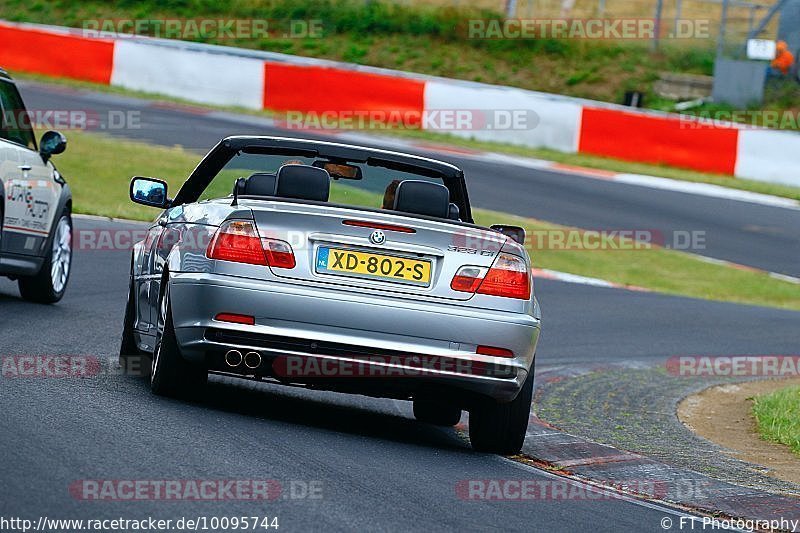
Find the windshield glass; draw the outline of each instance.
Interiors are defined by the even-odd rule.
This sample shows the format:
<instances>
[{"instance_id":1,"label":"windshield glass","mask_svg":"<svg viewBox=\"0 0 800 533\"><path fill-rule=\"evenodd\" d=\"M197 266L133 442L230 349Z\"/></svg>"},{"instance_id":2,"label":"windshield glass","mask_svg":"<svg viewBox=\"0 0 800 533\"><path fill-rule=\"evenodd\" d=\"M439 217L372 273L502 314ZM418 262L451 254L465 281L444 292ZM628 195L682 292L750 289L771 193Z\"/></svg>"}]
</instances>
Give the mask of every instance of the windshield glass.
<instances>
[{"instance_id":1,"label":"windshield glass","mask_svg":"<svg viewBox=\"0 0 800 533\"><path fill-rule=\"evenodd\" d=\"M352 179L332 177L329 203L358 207L379 208L390 208L393 200L393 192L399 182L405 180L421 180L442 183L442 180L412 173L368 165L364 163L349 163L354 167L358 167L361 172L361 179ZM234 184L238 178L248 178L256 174L274 174L284 164L299 164L321 166L328 161L320 158L267 154L255 154L241 153L236 155L221 169L199 197L199 201L221 198L232 195Z\"/></svg>"}]
</instances>

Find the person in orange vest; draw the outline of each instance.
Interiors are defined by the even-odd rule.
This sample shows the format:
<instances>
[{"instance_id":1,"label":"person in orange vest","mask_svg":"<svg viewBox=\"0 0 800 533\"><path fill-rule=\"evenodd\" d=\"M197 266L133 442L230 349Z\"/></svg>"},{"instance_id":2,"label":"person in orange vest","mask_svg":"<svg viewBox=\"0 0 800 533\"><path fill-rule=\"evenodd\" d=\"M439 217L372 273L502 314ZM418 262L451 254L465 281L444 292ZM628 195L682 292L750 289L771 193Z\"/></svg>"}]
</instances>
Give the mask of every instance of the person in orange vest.
<instances>
[{"instance_id":1,"label":"person in orange vest","mask_svg":"<svg viewBox=\"0 0 800 533\"><path fill-rule=\"evenodd\" d=\"M793 54L788 49L787 43L783 40L777 41L776 50L776 55L770 65L773 75L780 76L787 76L791 68L794 64L795 59Z\"/></svg>"}]
</instances>

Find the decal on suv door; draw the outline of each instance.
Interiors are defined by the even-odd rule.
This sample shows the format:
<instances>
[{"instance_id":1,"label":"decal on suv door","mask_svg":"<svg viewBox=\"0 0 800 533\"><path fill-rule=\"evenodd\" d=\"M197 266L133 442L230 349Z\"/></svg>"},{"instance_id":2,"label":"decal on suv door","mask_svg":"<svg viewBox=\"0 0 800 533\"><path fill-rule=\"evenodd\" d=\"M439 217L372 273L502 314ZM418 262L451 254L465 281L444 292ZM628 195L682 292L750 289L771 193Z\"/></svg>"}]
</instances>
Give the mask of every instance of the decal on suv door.
<instances>
[{"instance_id":1,"label":"decal on suv door","mask_svg":"<svg viewBox=\"0 0 800 533\"><path fill-rule=\"evenodd\" d=\"M11 179L6 184L6 199L5 230L42 235L48 235L51 217L52 201L56 196L57 192L53 183L42 180Z\"/></svg>"}]
</instances>

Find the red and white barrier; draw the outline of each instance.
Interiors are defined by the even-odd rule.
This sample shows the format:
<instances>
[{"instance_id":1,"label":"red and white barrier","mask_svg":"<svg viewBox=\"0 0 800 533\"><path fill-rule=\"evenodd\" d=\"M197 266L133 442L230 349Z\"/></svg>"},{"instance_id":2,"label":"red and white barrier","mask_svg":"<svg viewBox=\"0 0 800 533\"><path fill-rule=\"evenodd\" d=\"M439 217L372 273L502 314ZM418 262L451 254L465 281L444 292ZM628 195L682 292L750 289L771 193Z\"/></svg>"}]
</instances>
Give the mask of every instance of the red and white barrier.
<instances>
[{"instance_id":1,"label":"red and white barrier","mask_svg":"<svg viewBox=\"0 0 800 533\"><path fill-rule=\"evenodd\" d=\"M535 147L546 147L566 152L576 152L578 144L581 106L578 102L541 93L505 87L452 82L448 80L432 80L425 83L425 111L429 112L439 110L465 110L488 116L494 112L512 111L529 110L536 115L533 127L520 129L491 127L462 129L454 128L427 128L435 131L442 131L453 135L480 140Z\"/></svg>"},{"instance_id":2,"label":"red and white barrier","mask_svg":"<svg viewBox=\"0 0 800 533\"><path fill-rule=\"evenodd\" d=\"M738 130L732 127L705 126L693 127L697 124L673 115L640 112L613 107L605 108L584 106L581 119L579 152L641 162L661 164L723 174L733 174L735 168Z\"/></svg>"},{"instance_id":3,"label":"red and white barrier","mask_svg":"<svg viewBox=\"0 0 800 533\"><path fill-rule=\"evenodd\" d=\"M109 39L87 39L66 29L11 24L3 22L0 26L0 66L6 69L45 74L62 77L105 84L110 83L113 65L114 41Z\"/></svg>"},{"instance_id":4,"label":"red and white barrier","mask_svg":"<svg viewBox=\"0 0 800 533\"><path fill-rule=\"evenodd\" d=\"M792 132L763 129L741 129L739 133L737 149L737 159L734 175L767 182L796 186L800 186L800 134Z\"/></svg>"},{"instance_id":5,"label":"red and white barrier","mask_svg":"<svg viewBox=\"0 0 800 533\"><path fill-rule=\"evenodd\" d=\"M259 59L211 53L207 51L181 48L174 48L132 39L119 39L115 44L111 85L177 97L201 103L237 106L252 109L262 109L263 73L263 60Z\"/></svg>"},{"instance_id":6,"label":"red and white barrier","mask_svg":"<svg viewBox=\"0 0 800 533\"><path fill-rule=\"evenodd\" d=\"M346 113L369 114L467 138L618 158L624 160L668 165L770 182L800 186L795 154L800 153L800 133L749 128L731 124L705 124L665 113L640 111L615 105L512 88L438 78L342 63L227 47L139 37L121 38L87 36L78 30L49 26L0 22L0 67L94 82L177 97L195 102L343 117ZM523 111L536 118L525 128L473 127L457 128L428 119L443 111L479 112L487 116L498 112Z\"/></svg>"}]
</instances>

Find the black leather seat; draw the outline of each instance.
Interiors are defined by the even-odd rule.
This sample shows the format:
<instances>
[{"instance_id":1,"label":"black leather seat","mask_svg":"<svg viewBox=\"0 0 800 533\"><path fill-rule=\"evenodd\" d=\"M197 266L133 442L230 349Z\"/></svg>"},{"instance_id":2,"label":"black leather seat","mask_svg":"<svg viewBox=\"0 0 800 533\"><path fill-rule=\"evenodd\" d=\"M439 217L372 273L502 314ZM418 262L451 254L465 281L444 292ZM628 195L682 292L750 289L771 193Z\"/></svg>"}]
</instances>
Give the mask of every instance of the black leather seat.
<instances>
[{"instance_id":1,"label":"black leather seat","mask_svg":"<svg viewBox=\"0 0 800 533\"><path fill-rule=\"evenodd\" d=\"M404 212L440 218L449 218L450 210L450 203L449 190L444 185L427 181L417 180L403 180L397 187L394 202L394 210Z\"/></svg>"},{"instance_id":2,"label":"black leather seat","mask_svg":"<svg viewBox=\"0 0 800 533\"><path fill-rule=\"evenodd\" d=\"M277 172L275 193L278 197L317 201L327 202L330 194L330 175L326 170L306 165L291 164L280 167Z\"/></svg>"},{"instance_id":3,"label":"black leather seat","mask_svg":"<svg viewBox=\"0 0 800 533\"><path fill-rule=\"evenodd\" d=\"M277 178L275 173L254 173L245 180L244 186L238 193L242 195L253 196L275 196L275 193Z\"/></svg>"}]
</instances>

